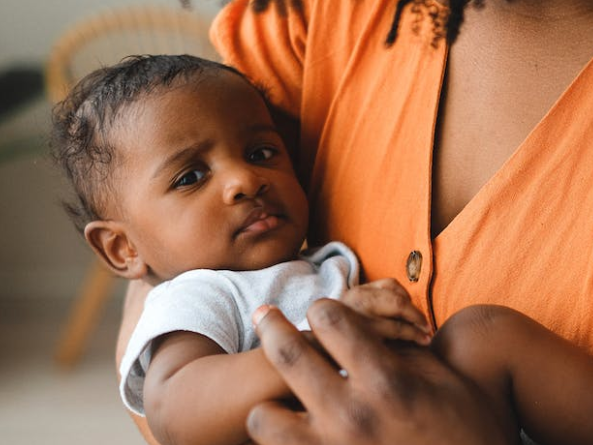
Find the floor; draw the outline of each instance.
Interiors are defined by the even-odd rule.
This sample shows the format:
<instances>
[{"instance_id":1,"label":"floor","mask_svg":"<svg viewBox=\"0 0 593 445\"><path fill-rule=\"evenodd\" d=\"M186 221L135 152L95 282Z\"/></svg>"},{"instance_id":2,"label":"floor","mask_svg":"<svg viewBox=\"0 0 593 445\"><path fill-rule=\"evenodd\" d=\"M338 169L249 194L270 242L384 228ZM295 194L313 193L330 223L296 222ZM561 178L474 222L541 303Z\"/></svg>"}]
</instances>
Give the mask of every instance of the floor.
<instances>
[{"instance_id":1,"label":"floor","mask_svg":"<svg viewBox=\"0 0 593 445\"><path fill-rule=\"evenodd\" d=\"M39 443L46 445L103 445L110 444L142 445L144 442L122 406L117 391L113 356L114 346L120 314L121 298L114 298L89 342L87 349L78 366L71 370L60 369L53 360L52 355L61 325L68 310L64 302L38 301L3 303L0 309L0 349L4 358L0 359L0 443L10 445L28 445Z\"/></svg>"}]
</instances>

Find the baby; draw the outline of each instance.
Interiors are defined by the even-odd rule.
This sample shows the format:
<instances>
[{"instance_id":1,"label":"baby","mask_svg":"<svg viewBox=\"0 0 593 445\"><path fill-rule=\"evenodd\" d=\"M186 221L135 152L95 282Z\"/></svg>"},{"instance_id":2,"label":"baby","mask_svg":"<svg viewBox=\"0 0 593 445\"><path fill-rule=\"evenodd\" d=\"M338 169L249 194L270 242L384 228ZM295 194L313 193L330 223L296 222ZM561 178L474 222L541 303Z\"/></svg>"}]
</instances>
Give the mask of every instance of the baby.
<instances>
[{"instance_id":1,"label":"baby","mask_svg":"<svg viewBox=\"0 0 593 445\"><path fill-rule=\"evenodd\" d=\"M405 291L393 280L384 280L358 287L358 263L352 251L338 241L300 255L307 231L308 211L307 199L293 171L289 154L272 120L264 95L236 70L217 63L186 55L131 57L117 65L95 71L80 82L54 113L54 155L67 173L76 192L75 203L66 205L68 212L95 252L113 272L126 279L141 279L154 286L120 366L122 399L132 411L146 416L154 436L163 444L238 444L246 442L245 420L251 407L262 400L291 398L289 389L263 355L250 320L254 311L261 305L277 305L298 328L307 329L305 313L311 302L322 297L339 298L372 320L385 319L384 323L369 323L369 327L402 340L428 345L431 329L421 312L413 307Z\"/></svg>"}]
</instances>

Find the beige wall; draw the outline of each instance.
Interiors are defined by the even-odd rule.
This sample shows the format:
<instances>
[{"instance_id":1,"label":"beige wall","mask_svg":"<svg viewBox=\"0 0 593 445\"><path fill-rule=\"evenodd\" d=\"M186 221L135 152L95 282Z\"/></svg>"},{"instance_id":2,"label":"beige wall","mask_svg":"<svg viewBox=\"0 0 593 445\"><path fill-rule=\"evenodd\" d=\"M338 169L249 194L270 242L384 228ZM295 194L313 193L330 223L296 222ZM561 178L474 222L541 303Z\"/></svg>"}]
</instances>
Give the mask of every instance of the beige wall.
<instances>
[{"instance_id":1,"label":"beige wall","mask_svg":"<svg viewBox=\"0 0 593 445\"><path fill-rule=\"evenodd\" d=\"M180 4L178 0L0 0L0 67L13 62L44 60L50 50L52 42L70 25L82 16L116 6L147 3L152 4L168 4L176 7ZM193 0L194 8L207 15L213 15L221 2L220 0Z\"/></svg>"},{"instance_id":2,"label":"beige wall","mask_svg":"<svg viewBox=\"0 0 593 445\"><path fill-rule=\"evenodd\" d=\"M73 296L91 259L91 254L75 231L58 204L61 180L39 149L38 154L32 153L4 161L0 166L0 201L2 205L0 223L0 299L69 298ZM37 140L41 146L45 141L38 135Z\"/></svg>"}]
</instances>

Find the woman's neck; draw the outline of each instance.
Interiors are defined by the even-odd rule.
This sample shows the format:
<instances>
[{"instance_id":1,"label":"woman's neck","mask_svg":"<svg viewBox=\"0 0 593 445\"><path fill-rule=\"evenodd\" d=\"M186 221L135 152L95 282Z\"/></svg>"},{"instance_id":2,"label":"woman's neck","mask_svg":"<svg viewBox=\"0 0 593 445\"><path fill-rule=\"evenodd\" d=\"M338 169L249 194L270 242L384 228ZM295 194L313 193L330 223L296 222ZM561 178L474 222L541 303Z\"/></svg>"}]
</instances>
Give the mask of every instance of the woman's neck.
<instances>
[{"instance_id":1,"label":"woman's neck","mask_svg":"<svg viewBox=\"0 0 593 445\"><path fill-rule=\"evenodd\" d=\"M504 16L511 15L527 22L533 21L538 22L563 22L572 23L576 21L589 20L593 18L593 3L589 0L484 0L483 5Z\"/></svg>"},{"instance_id":2,"label":"woman's neck","mask_svg":"<svg viewBox=\"0 0 593 445\"><path fill-rule=\"evenodd\" d=\"M519 16L526 20L533 20L537 21L544 20L562 20L571 21L593 16L593 2L590 0L477 0L470 0L467 8L488 8L502 15L508 15ZM450 0L435 0L444 5L449 5Z\"/></svg>"},{"instance_id":3,"label":"woman's neck","mask_svg":"<svg viewBox=\"0 0 593 445\"><path fill-rule=\"evenodd\" d=\"M468 28L477 26L482 30L478 33L488 39L492 38L508 40L519 46L542 45L563 48L573 48L582 51L587 51L591 46L591 35L590 31L593 27L593 1L589 0L482 0L478 2L471 0L464 12L465 19L459 32L471 32ZM438 0L446 4L450 0ZM490 44L496 43L490 40Z\"/></svg>"}]
</instances>

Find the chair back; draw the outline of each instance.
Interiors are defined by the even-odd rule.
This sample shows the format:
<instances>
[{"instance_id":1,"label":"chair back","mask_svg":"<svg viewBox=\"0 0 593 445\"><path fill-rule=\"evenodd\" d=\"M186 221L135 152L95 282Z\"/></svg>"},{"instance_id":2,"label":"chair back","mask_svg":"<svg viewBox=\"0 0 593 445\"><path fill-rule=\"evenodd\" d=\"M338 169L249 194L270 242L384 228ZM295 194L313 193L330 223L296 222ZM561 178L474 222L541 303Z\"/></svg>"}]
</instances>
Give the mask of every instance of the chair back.
<instances>
[{"instance_id":1,"label":"chair back","mask_svg":"<svg viewBox=\"0 0 593 445\"><path fill-rule=\"evenodd\" d=\"M210 20L191 10L164 6L140 5L107 10L79 21L59 38L52 50L46 68L46 88L48 96L53 103L62 100L72 86L88 73L102 66L111 65L130 55L151 54L190 54L215 60L219 58L208 39Z\"/></svg>"}]
</instances>

